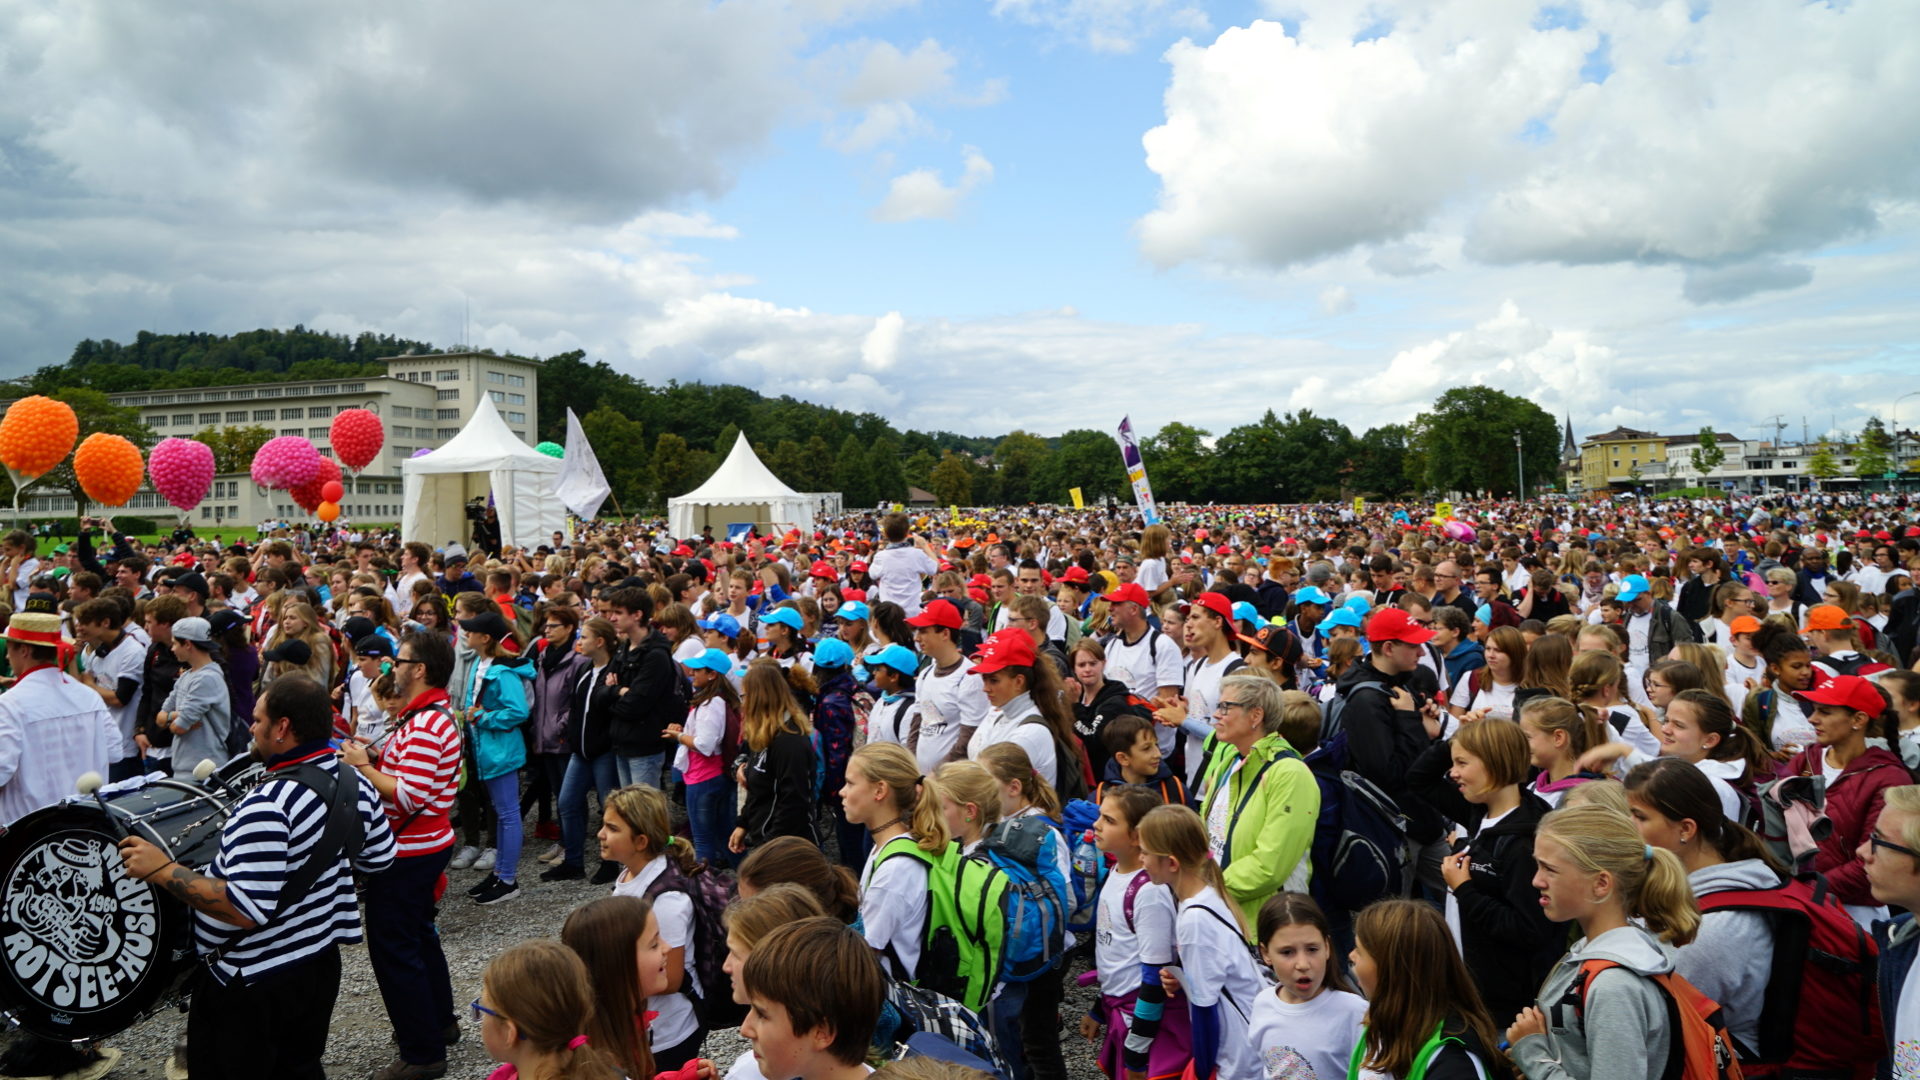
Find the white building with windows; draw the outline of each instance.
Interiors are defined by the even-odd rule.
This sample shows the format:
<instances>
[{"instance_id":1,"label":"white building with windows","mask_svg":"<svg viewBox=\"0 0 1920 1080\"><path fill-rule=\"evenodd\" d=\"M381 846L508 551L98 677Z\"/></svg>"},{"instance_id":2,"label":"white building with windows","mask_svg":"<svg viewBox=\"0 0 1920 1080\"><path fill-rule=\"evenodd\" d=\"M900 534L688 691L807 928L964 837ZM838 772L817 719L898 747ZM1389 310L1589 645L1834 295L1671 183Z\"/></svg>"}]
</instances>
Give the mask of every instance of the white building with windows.
<instances>
[{"instance_id":1,"label":"white building with windows","mask_svg":"<svg viewBox=\"0 0 1920 1080\"><path fill-rule=\"evenodd\" d=\"M333 416L350 408L365 408L381 417L387 435L381 453L358 477L346 477L347 494L342 502L343 520L371 523L397 522L401 517L402 487L399 464L421 448L436 448L459 433L485 393L509 428L531 447L537 439L539 364L528 360L471 352L387 357L387 374L369 378L306 380L116 393L108 395L115 404L136 408L157 437L191 438L207 428L266 427L275 434L308 437L323 456L334 456L328 435ZM309 516L286 492L258 489L247 472L216 475L210 494L189 516L195 528L253 524L275 518L297 521ZM77 513L70 496L37 488L23 506L33 516L65 516ZM150 489L143 489L121 510L169 523L179 514Z\"/></svg>"}]
</instances>

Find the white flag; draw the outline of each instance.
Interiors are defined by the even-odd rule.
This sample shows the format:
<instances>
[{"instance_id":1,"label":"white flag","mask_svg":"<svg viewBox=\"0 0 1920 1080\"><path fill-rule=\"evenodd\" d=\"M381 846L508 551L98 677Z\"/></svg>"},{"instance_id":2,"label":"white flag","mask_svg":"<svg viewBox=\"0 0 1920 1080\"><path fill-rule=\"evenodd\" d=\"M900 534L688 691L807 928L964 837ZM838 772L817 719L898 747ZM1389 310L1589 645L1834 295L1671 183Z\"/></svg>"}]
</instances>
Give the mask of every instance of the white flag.
<instances>
[{"instance_id":1,"label":"white flag","mask_svg":"<svg viewBox=\"0 0 1920 1080\"><path fill-rule=\"evenodd\" d=\"M610 489L595 455L574 412L569 408L567 412L567 429L563 465L556 487L557 494L569 511L583 519L592 519L610 494Z\"/></svg>"}]
</instances>

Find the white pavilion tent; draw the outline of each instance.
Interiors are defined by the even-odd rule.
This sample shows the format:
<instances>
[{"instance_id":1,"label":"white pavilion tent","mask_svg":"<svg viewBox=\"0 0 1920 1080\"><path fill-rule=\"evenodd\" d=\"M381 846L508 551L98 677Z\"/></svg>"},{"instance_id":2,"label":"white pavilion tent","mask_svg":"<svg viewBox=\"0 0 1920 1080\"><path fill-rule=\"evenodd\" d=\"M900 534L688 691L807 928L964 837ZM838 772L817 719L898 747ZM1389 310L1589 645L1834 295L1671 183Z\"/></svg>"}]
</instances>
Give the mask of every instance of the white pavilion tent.
<instances>
[{"instance_id":1,"label":"white pavilion tent","mask_svg":"<svg viewBox=\"0 0 1920 1080\"><path fill-rule=\"evenodd\" d=\"M814 499L793 490L767 470L742 432L724 462L706 482L692 492L668 500L669 531L676 538L698 537L704 528L711 527L716 536L724 536L728 525L750 523L758 527L762 533L810 528L814 515Z\"/></svg>"},{"instance_id":2,"label":"white pavilion tent","mask_svg":"<svg viewBox=\"0 0 1920 1080\"><path fill-rule=\"evenodd\" d=\"M404 500L401 537L441 547L470 535L464 509L469 500L491 496L498 513L502 543L529 548L550 541L551 533L565 529L565 509L555 489L563 462L539 453L516 436L499 416L490 396L483 396L474 414L458 435L427 455L402 462Z\"/></svg>"}]
</instances>

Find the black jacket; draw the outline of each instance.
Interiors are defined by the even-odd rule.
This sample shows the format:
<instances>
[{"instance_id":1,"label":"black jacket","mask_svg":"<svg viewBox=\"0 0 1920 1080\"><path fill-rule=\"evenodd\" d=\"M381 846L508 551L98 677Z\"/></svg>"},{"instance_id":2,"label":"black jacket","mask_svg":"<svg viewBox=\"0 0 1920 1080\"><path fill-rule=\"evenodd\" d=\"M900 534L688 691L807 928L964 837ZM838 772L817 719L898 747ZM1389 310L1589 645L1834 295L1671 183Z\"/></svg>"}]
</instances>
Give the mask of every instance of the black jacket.
<instances>
[{"instance_id":1,"label":"black jacket","mask_svg":"<svg viewBox=\"0 0 1920 1080\"><path fill-rule=\"evenodd\" d=\"M684 709L676 710L678 671L664 635L653 631L637 645L623 643L610 662L609 668L616 673L619 689L611 708L611 735L613 751L628 756L644 756L666 752L678 744L664 732L668 724L684 722Z\"/></svg>"},{"instance_id":2,"label":"black jacket","mask_svg":"<svg viewBox=\"0 0 1920 1080\"><path fill-rule=\"evenodd\" d=\"M151 746L157 749L170 747L173 740L172 729L156 724L155 720L185 666L177 657L169 645L156 642L149 644L143 665L142 694L135 712L137 733L145 734Z\"/></svg>"},{"instance_id":3,"label":"black jacket","mask_svg":"<svg viewBox=\"0 0 1920 1080\"><path fill-rule=\"evenodd\" d=\"M1152 720L1151 708L1129 703L1130 692L1126 684L1118 680L1107 678L1092 702L1084 705L1076 699L1073 706L1075 729L1085 748L1089 761L1096 763L1112 762L1112 754L1105 748L1102 736L1107 724L1120 715L1137 715ZM1105 767L1102 763L1095 771L1104 775Z\"/></svg>"},{"instance_id":4,"label":"black jacket","mask_svg":"<svg viewBox=\"0 0 1920 1080\"><path fill-rule=\"evenodd\" d=\"M1269 577L1264 579L1255 588L1256 594L1253 602L1256 609L1264 618L1271 618L1285 613L1290 595L1284 584Z\"/></svg>"},{"instance_id":5,"label":"black jacket","mask_svg":"<svg viewBox=\"0 0 1920 1080\"><path fill-rule=\"evenodd\" d=\"M611 659L606 669L596 672L590 663L585 665L571 692L572 700L566 731L567 744L573 752L590 760L612 750L611 729L613 705L618 689L605 685L605 675L614 670Z\"/></svg>"},{"instance_id":6,"label":"black jacket","mask_svg":"<svg viewBox=\"0 0 1920 1080\"><path fill-rule=\"evenodd\" d=\"M1472 843L1471 877L1454 894L1459 907L1463 955L1492 1017L1511 1017L1531 1003L1546 975L1566 949L1566 925L1547 920L1532 882L1536 872L1532 841L1538 823L1551 809L1545 801L1523 789L1520 806L1506 817L1476 836ZM1413 764L1407 783L1421 798L1472 832L1487 814L1485 807L1468 802L1447 775L1451 764L1450 741L1435 741Z\"/></svg>"},{"instance_id":7,"label":"black jacket","mask_svg":"<svg viewBox=\"0 0 1920 1080\"><path fill-rule=\"evenodd\" d=\"M744 842L750 849L778 836L798 836L816 844L818 840L813 831L815 756L809 736L782 730L764 750L748 750L743 761L746 794L737 825L745 831Z\"/></svg>"},{"instance_id":8,"label":"black jacket","mask_svg":"<svg viewBox=\"0 0 1920 1080\"><path fill-rule=\"evenodd\" d=\"M1409 837L1422 845L1441 836L1440 814L1412 793L1407 783L1408 769L1431 742L1417 710L1395 710L1391 698L1394 688L1409 688L1409 676L1388 677L1367 660L1355 664L1336 682L1338 693L1346 700L1341 715L1341 728L1346 734L1352 768L1391 797L1409 820Z\"/></svg>"}]
</instances>

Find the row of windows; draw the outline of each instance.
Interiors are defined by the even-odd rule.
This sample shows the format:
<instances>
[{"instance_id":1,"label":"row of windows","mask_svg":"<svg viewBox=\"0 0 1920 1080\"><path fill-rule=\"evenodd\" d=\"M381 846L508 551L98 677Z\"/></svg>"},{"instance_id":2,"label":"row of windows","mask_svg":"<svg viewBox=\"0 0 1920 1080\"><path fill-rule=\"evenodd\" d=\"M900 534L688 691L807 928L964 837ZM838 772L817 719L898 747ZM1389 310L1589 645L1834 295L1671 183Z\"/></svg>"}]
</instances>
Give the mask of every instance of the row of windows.
<instances>
[{"instance_id":1,"label":"row of windows","mask_svg":"<svg viewBox=\"0 0 1920 1080\"><path fill-rule=\"evenodd\" d=\"M460 391L457 389L439 389L436 394L436 399L441 401L456 400L460 397Z\"/></svg>"},{"instance_id":2,"label":"row of windows","mask_svg":"<svg viewBox=\"0 0 1920 1080\"><path fill-rule=\"evenodd\" d=\"M518 387L525 387L526 383L524 375L506 373L490 369L487 373L487 380L492 383Z\"/></svg>"},{"instance_id":3,"label":"row of windows","mask_svg":"<svg viewBox=\"0 0 1920 1080\"><path fill-rule=\"evenodd\" d=\"M306 396L314 394L362 394L366 388L365 382L348 382L335 384L277 386L201 391L197 390L128 396L121 403L130 406L185 404L201 402L235 401L286 396Z\"/></svg>"},{"instance_id":4,"label":"row of windows","mask_svg":"<svg viewBox=\"0 0 1920 1080\"><path fill-rule=\"evenodd\" d=\"M527 403L525 394L499 391L488 391L495 404L508 404L523 405Z\"/></svg>"}]
</instances>

